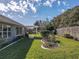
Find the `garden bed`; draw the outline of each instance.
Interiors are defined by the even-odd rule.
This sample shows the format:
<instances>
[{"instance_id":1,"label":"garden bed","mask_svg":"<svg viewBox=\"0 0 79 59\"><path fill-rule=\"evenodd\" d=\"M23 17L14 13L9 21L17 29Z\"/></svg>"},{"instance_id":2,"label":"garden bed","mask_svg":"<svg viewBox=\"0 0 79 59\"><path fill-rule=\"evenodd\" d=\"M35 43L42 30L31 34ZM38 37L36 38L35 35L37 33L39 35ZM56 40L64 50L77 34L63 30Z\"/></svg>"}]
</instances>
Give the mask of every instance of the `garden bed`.
<instances>
[{"instance_id":1,"label":"garden bed","mask_svg":"<svg viewBox=\"0 0 79 59\"><path fill-rule=\"evenodd\" d=\"M59 47L59 43L55 42L52 42L48 40L47 40L44 39L40 41L43 42L42 47L47 48L55 48Z\"/></svg>"}]
</instances>

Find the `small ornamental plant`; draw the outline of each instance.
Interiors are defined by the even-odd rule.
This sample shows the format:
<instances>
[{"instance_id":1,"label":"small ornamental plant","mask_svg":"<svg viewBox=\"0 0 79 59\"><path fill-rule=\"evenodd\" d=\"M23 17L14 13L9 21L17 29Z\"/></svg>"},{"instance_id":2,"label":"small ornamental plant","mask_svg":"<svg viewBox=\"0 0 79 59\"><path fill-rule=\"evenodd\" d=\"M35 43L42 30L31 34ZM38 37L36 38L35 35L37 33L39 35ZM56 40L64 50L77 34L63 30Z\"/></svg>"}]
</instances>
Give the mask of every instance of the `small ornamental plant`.
<instances>
[{"instance_id":1,"label":"small ornamental plant","mask_svg":"<svg viewBox=\"0 0 79 59\"><path fill-rule=\"evenodd\" d=\"M43 37L44 38L48 39L48 36L50 32L46 30L44 31L42 31L41 34Z\"/></svg>"},{"instance_id":2,"label":"small ornamental plant","mask_svg":"<svg viewBox=\"0 0 79 59\"><path fill-rule=\"evenodd\" d=\"M44 31L42 32L43 40L42 38L43 43L43 47L48 48L57 47L58 45L56 41L55 34L54 35L54 30L52 31L50 31L46 30L48 31Z\"/></svg>"}]
</instances>

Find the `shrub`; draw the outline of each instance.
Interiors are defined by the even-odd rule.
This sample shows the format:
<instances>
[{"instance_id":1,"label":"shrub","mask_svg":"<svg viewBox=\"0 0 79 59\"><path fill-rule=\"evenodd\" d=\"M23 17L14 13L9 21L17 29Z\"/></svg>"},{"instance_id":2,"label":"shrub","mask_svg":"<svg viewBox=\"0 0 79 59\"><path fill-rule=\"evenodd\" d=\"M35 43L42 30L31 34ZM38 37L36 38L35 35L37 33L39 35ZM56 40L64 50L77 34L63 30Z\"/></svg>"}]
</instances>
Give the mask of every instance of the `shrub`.
<instances>
[{"instance_id":1,"label":"shrub","mask_svg":"<svg viewBox=\"0 0 79 59\"><path fill-rule=\"evenodd\" d=\"M69 34L64 34L64 37L68 38L73 39L73 38L74 37Z\"/></svg>"},{"instance_id":2,"label":"shrub","mask_svg":"<svg viewBox=\"0 0 79 59\"><path fill-rule=\"evenodd\" d=\"M57 34L57 30L55 28L54 33L56 36Z\"/></svg>"},{"instance_id":3,"label":"shrub","mask_svg":"<svg viewBox=\"0 0 79 59\"><path fill-rule=\"evenodd\" d=\"M43 37L48 37L48 36L50 32L46 30L47 31L42 31L41 34Z\"/></svg>"},{"instance_id":4,"label":"shrub","mask_svg":"<svg viewBox=\"0 0 79 59\"><path fill-rule=\"evenodd\" d=\"M48 38L50 42L55 42L56 38L55 40L55 35L53 34L49 34Z\"/></svg>"},{"instance_id":5,"label":"shrub","mask_svg":"<svg viewBox=\"0 0 79 59\"><path fill-rule=\"evenodd\" d=\"M60 41L58 40L56 40L55 43L60 43Z\"/></svg>"}]
</instances>

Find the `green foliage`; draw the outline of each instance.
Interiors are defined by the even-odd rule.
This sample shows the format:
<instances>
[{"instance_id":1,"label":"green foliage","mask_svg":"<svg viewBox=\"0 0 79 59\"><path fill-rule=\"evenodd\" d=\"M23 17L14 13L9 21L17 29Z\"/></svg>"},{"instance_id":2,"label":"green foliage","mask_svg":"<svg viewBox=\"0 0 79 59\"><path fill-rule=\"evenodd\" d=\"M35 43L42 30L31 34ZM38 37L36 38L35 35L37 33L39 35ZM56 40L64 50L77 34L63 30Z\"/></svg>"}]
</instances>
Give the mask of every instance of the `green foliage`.
<instances>
[{"instance_id":1,"label":"green foliage","mask_svg":"<svg viewBox=\"0 0 79 59\"><path fill-rule=\"evenodd\" d=\"M50 31L54 30L54 26L50 23L46 26L46 30Z\"/></svg>"},{"instance_id":2,"label":"green foliage","mask_svg":"<svg viewBox=\"0 0 79 59\"><path fill-rule=\"evenodd\" d=\"M71 9L69 9L60 15L59 14L56 18L55 16L53 20L52 21L52 22L56 28L58 28L70 26L79 26L79 6L77 6Z\"/></svg>"},{"instance_id":3,"label":"green foliage","mask_svg":"<svg viewBox=\"0 0 79 59\"><path fill-rule=\"evenodd\" d=\"M40 26L42 22L41 20L37 20L34 24L36 26Z\"/></svg>"},{"instance_id":4,"label":"green foliage","mask_svg":"<svg viewBox=\"0 0 79 59\"><path fill-rule=\"evenodd\" d=\"M55 38L56 31L54 27L51 22L49 23L44 27L46 27L44 31L41 32L41 33L44 38L44 40L46 40L44 44L44 46L48 47L50 45L52 46L54 44L50 44L52 43L55 43L56 39ZM49 43L47 42L52 42L50 43Z\"/></svg>"},{"instance_id":5,"label":"green foliage","mask_svg":"<svg viewBox=\"0 0 79 59\"><path fill-rule=\"evenodd\" d=\"M50 35L50 31L45 30L41 32L41 34L43 37L47 37L48 38L49 33Z\"/></svg>"},{"instance_id":6,"label":"green foliage","mask_svg":"<svg viewBox=\"0 0 79 59\"><path fill-rule=\"evenodd\" d=\"M49 34L48 38L50 42L55 42L56 40L55 35L53 34Z\"/></svg>"},{"instance_id":7,"label":"green foliage","mask_svg":"<svg viewBox=\"0 0 79 59\"><path fill-rule=\"evenodd\" d=\"M49 20L47 17L46 20L37 20L34 24L35 26L39 26L38 29L39 33L40 32L47 29L46 27L49 26L50 21Z\"/></svg>"}]
</instances>

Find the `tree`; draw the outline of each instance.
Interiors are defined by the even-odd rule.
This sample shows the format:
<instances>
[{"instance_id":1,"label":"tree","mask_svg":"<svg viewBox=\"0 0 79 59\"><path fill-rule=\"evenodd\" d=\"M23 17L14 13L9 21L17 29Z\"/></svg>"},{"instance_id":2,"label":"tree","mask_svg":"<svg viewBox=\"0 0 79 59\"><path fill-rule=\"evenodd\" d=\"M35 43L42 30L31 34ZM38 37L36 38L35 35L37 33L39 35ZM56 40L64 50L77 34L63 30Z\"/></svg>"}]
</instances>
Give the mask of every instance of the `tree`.
<instances>
[{"instance_id":1,"label":"tree","mask_svg":"<svg viewBox=\"0 0 79 59\"><path fill-rule=\"evenodd\" d=\"M66 27L75 26L79 26L79 6L77 6L71 9L68 9L68 10L61 14L56 17L55 17L52 19L52 23L54 23L54 26L57 28Z\"/></svg>"},{"instance_id":2,"label":"tree","mask_svg":"<svg viewBox=\"0 0 79 59\"><path fill-rule=\"evenodd\" d=\"M43 23L42 22L41 20L37 20L34 24L35 26L39 26Z\"/></svg>"},{"instance_id":3,"label":"tree","mask_svg":"<svg viewBox=\"0 0 79 59\"><path fill-rule=\"evenodd\" d=\"M49 23L49 21L47 17L45 21L43 20L38 20L33 24L36 26L38 26L38 29L41 33L41 31L45 30L46 27Z\"/></svg>"},{"instance_id":4,"label":"tree","mask_svg":"<svg viewBox=\"0 0 79 59\"><path fill-rule=\"evenodd\" d=\"M53 26L51 22L50 22L44 26L46 27L45 30L40 33L42 34L44 43L43 46L49 48L57 46L55 35L56 35L56 31L54 26Z\"/></svg>"}]
</instances>

